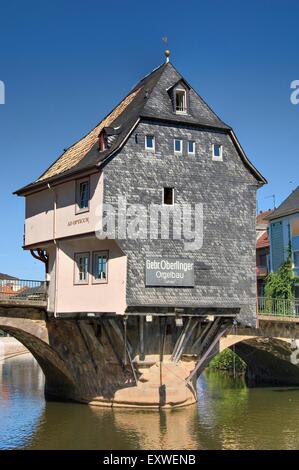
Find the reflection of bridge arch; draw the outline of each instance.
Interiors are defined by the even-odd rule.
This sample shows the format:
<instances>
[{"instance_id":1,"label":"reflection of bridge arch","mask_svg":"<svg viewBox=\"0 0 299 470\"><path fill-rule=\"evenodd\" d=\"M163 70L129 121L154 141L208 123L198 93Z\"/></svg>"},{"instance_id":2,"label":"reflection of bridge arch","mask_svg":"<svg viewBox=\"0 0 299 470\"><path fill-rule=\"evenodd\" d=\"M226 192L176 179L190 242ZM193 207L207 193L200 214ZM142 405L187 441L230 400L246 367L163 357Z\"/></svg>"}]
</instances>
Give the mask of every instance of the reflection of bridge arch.
<instances>
[{"instance_id":1,"label":"reflection of bridge arch","mask_svg":"<svg viewBox=\"0 0 299 470\"><path fill-rule=\"evenodd\" d=\"M0 329L6 332L15 338L21 343L30 351L37 361L44 373L46 382L46 391L50 381L54 381L58 391L67 390L73 385L74 381L72 376L64 361L59 356L56 351L53 350L49 344L48 330L47 329L44 321L36 321L24 318L18 318L0 317Z\"/></svg>"}]
</instances>

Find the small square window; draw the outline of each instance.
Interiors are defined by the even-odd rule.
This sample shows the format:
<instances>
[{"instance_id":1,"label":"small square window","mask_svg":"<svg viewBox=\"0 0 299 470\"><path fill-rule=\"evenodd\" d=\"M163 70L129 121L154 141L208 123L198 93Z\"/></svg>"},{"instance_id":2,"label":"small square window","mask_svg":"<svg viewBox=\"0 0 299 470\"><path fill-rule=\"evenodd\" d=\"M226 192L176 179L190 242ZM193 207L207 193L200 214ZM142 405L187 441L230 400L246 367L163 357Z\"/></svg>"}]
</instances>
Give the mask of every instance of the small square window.
<instances>
[{"instance_id":1,"label":"small square window","mask_svg":"<svg viewBox=\"0 0 299 470\"><path fill-rule=\"evenodd\" d=\"M166 187L163 190L163 204L166 205L173 205L174 203L174 188Z\"/></svg>"},{"instance_id":2,"label":"small square window","mask_svg":"<svg viewBox=\"0 0 299 470\"><path fill-rule=\"evenodd\" d=\"M188 143L188 154L193 154L194 156L195 152L195 142L191 140L189 140Z\"/></svg>"},{"instance_id":3,"label":"small square window","mask_svg":"<svg viewBox=\"0 0 299 470\"><path fill-rule=\"evenodd\" d=\"M89 266L89 254L88 252L86 253L79 253L75 254L75 284L88 284Z\"/></svg>"},{"instance_id":4,"label":"small square window","mask_svg":"<svg viewBox=\"0 0 299 470\"><path fill-rule=\"evenodd\" d=\"M182 140L180 139L175 139L174 142L174 152L178 154L182 154Z\"/></svg>"},{"instance_id":5,"label":"small square window","mask_svg":"<svg viewBox=\"0 0 299 470\"><path fill-rule=\"evenodd\" d=\"M82 180L77 182L77 190L76 188L77 194L77 212L84 212L89 210L90 189L89 185L89 181L88 179L86 180Z\"/></svg>"},{"instance_id":6,"label":"small square window","mask_svg":"<svg viewBox=\"0 0 299 470\"><path fill-rule=\"evenodd\" d=\"M212 148L213 154L213 159L216 160L221 160L222 162L222 145L218 144L213 144Z\"/></svg>"},{"instance_id":7,"label":"small square window","mask_svg":"<svg viewBox=\"0 0 299 470\"><path fill-rule=\"evenodd\" d=\"M155 147L155 139L153 135L146 135L145 140L145 149L149 150L154 151Z\"/></svg>"},{"instance_id":8,"label":"small square window","mask_svg":"<svg viewBox=\"0 0 299 470\"><path fill-rule=\"evenodd\" d=\"M107 282L108 274L107 269L108 271L108 252L106 252L100 251L102 252L97 252L93 253L93 282L96 283L105 283Z\"/></svg>"}]
</instances>

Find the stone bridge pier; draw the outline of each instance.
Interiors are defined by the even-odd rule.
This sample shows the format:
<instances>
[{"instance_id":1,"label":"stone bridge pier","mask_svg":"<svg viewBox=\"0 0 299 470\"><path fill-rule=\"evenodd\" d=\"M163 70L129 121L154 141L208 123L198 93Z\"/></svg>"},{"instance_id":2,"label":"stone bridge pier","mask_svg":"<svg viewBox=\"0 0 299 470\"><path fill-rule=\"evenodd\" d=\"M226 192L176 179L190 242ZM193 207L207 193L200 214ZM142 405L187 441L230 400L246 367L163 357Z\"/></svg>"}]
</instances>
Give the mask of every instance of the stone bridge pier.
<instances>
[{"instance_id":1,"label":"stone bridge pier","mask_svg":"<svg viewBox=\"0 0 299 470\"><path fill-rule=\"evenodd\" d=\"M154 316L149 323L142 315L117 316L77 319L59 319L47 317L45 312L20 312L11 308L8 312L3 309L0 316L0 328L16 338L29 349L40 365L45 375L45 394L48 399L69 400L101 406L156 408L168 408L185 406L196 402L196 380L214 355L225 348L235 346L236 352L244 359L248 366L247 377L249 385L299 385L299 367L291 363L290 359L292 342L299 334L297 324L275 324L271 322L264 322L257 328L233 327L233 318L221 317L186 316L178 327L176 316L166 315Z\"/></svg>"},{"instance_id":2,"label":"stone bridge pier","mask_svg":"<svg viewBox=\"0 0 299 470\"><path fill-rule=\"evenodd\" d=\"M187 317L183 319L183 325L177 326L175 316L153 316L151 323L146 321L145 316L131 315L126 318L114 315L110 317L91 319L61 319L47 318L46 313L33 314L27 315L10 310L8 314L0 316L0 328L16 338L28 348L40 365L45 375L45 394L48 399L70 400L102 406L158 408L165 408L185 406L196 402L196 379L203 366L203 362L228 328L232 326L232 318L218 318L210 320L203 317Z\"/></svg>"}]
</instances>

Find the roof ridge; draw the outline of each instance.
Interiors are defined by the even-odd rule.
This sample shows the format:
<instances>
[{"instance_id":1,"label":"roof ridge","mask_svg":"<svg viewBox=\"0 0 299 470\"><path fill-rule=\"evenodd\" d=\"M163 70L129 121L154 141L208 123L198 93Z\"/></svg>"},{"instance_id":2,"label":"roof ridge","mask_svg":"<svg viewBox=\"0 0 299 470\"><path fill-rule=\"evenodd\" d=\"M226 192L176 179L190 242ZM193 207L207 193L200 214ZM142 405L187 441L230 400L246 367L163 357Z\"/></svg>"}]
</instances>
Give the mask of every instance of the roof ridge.
<instances>
[{"instance_id":1,"label":"roof ridge","mask_svg":"<svg viewBox=\"0 0 299 470\"><path fill-rule=\"evenodd\" d=\"M147 74L142 78L131 88L131 92L135 90L136 88L141 86L143 81L144 81L150 77L150 75L154 74L156 72L161 68L166 65L168 64L164 62L165 63L163 63L156 67L150 72Z\"/></svg>"}]
</instances>

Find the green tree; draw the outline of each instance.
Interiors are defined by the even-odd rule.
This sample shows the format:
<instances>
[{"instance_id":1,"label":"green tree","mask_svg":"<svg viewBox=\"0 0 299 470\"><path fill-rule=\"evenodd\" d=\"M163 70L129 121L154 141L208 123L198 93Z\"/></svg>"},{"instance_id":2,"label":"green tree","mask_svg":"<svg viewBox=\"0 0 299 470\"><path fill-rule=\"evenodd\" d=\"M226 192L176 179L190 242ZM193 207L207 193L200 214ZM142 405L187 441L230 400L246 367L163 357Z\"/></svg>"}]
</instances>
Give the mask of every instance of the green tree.
<instances>
[{"instance_id":1,"label":"green tree","mask_svg":"<svg viewBox=\"0 0 299 470\"><path fill-rule=\"evenodd\" d=\"M265 295L266 299L277 299L294 300L294 285L299 282L299 278L295 276L292 264L292 255L291 244L289 243L287 260L284 262L276 272L271 272L268 276L266 281L265 290Z\"/></svg>"}]
</instances>

